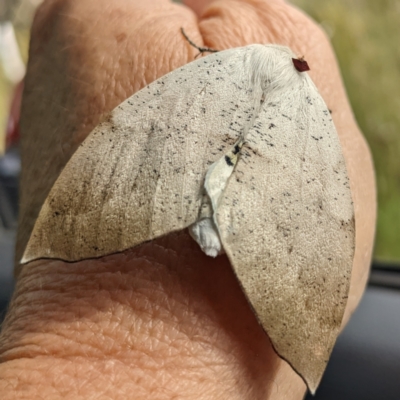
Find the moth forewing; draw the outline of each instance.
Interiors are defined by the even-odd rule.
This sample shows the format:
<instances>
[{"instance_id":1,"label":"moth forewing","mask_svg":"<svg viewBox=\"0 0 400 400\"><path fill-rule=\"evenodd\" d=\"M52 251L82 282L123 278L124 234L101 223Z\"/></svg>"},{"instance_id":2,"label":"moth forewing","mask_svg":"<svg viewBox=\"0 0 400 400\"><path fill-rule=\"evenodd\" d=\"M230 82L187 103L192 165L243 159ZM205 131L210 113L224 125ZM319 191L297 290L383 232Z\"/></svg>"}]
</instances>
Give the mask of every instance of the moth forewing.
<instances>
[{"instance_id":1,"label":"moth forewing","mask_svg":"<svg viewBox=\"0 0 400 400\"><path fill-rule=\"evenodd\" d=\"M328 109L309 77L287 93L272 93L266 101L274 105L262 109L242 149L234 172L221 198L217 214L217 220L222 244L249 301L260 323L268 334L276 350L304 379L312 392L317 388L339 331L347 300L355 245L354 212L347 172L338 137Z\"/></svg>"}]
</instances>

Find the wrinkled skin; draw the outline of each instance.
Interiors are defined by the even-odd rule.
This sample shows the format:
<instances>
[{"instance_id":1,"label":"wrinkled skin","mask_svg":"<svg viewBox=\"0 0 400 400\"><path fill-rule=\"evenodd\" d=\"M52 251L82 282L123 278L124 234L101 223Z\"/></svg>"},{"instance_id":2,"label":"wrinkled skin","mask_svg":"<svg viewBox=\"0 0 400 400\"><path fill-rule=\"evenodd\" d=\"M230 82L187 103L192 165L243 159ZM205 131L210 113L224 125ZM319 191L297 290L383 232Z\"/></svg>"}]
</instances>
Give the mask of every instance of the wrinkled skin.
<instances>
[{"instance_id":1,"label":"wrinkled skin","mask_svg":"<svg viewBox=\"0 0 400 400\"><path fill-rule=\"evenodd\" d=\"M213 259L206 257L184 231L119 254L72 264L57 261L35 261L18 270L17 289L0 337L0 391L3 399L192 399L301 399L306 389L304 383L274 352L266 336L257 323L224 256ZM373 243L375 219L375 190L371 157L365 142L355 122L344 91L332 49L320 28L300 12L281 0L253 0L187 1L185 6L162 0L96 0L48 0L38 10L33 26L30 58L23 101L21 122L23 169L21 181L21 214L17 253L20 257L42 203L56 178L75 149L105 114L140 88L181 65L191 61L197 53L182 37L178 29L183 26L196 44L222 49L254 43L277 43L290 46L299 56L304 55L312 69L310 73L331 111L340 137L348 167L356 213L356 253L345 323L360 300L367 278Z\"/></svg>"}]
</instances>

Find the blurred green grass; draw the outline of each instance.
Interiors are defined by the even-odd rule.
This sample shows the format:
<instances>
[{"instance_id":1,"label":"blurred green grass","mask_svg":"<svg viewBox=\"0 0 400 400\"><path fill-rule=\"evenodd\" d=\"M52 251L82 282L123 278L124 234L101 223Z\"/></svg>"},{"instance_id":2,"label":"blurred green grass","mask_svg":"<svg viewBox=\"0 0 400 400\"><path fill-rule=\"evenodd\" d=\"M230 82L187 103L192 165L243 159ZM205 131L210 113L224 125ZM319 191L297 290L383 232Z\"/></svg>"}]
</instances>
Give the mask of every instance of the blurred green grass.
<instances>
[{"instance_id":1,"label":"blurred green grass","mask_svg":"<svg viewBox=\"0 0 400 400\"><path fill-rule=\"evenodd\" d=\"M400 45L400 0L292 0L291 3L299 7L321 24L330 37L340 65L344 82L357 120L371 148L375 165L378 189L378 218L375 257L381 260L400 260Z\"/></svg>"},{"instance_id":2,"label":"blurred green grass","mask_svg":"<svg viewBox=\"0 0 400 400\"><path fill-rule=\"evenodd\" d=\"M375 257L382 260L400 260L400 45L400 0L292 0L292 3L301 8L323 26L330 37L336 52L350 100L357 120L368 141L373 154L376 170L378 189L378 200L379 206ZM9 107L10 85L5 80L0 67L0 153L2 146L2 135ZM17 38L26 60L28 38L26 31L17 30Z\"/></svg>"}]
</instances>

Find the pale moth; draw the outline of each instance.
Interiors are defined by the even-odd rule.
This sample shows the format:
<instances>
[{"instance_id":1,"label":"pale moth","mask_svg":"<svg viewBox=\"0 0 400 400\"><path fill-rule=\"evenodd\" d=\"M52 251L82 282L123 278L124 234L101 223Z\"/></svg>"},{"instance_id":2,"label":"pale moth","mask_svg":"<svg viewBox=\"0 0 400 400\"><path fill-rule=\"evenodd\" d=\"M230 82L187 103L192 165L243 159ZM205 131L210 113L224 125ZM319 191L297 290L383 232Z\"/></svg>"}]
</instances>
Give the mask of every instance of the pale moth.
<instances>
[{"instance_id":1,"label":"pale moth","mask_svg":"<svg viewBox=\"0 0 400 400\"><path fill-rule=\"evenodd\" d=\"M355 244L354 211L345 163L338 137L329 111L308 74L305 61L296 57L289 48L276 45L251 45L219 52L198 59L162 77L126 100L113 110L108 118L94 129L70 160L54 185L40 212L21 262L25 263L40 258L55 258L71 262L119 252L168 233L188 228L205 253L212 256L225 252L259 322L268 335L276 351L303 378L311 392L315 392L338 334L347 300Z\"/></svg>"}]
</instances>

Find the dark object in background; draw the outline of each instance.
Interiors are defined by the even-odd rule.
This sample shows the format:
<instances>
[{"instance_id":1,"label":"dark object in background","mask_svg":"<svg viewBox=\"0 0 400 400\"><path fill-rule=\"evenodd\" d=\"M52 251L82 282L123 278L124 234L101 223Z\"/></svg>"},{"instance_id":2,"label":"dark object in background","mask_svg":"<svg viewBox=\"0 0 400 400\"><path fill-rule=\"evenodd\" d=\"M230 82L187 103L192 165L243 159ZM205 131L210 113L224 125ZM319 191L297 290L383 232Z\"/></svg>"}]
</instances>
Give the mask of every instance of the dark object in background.
<instances>
[{"instance_id":1,"label":"dark object in background","mask_svg":"<svg viewBox=\"0 0 400 400\"><path fill-rule=\"evenodd\" d=\"M20 160L18 151L16 147L11 147L4 156L0 157L0 322L1 322L8 302L11 296L14 287L13 272L13 256L14 250L15 232L17 224L18 206L18 179L20 171Z\"/></svg>"},{"instance_id":2,"label":"dark object in background","mask_svg":"<svg viewBox=\"0 0 400 400\"><path fill-rule=\"evenodd\" d=\"M0 229L15 229L17 224L18 206L18 179L21 167L19 153L16 147L11 147L4 156L0 158Z\"/></svg>"},{"instance_id":3,"label":"dark object in background","mask_svg":"<svg viewBox=\"0 0 400 400\"><path fill-rule=\"evenodd\" d=\"M3 320L7 307L14 289L14 279L13 272L14 254L15 230L5 230L0 227L0 325Z\"/></svg>"}]
</instances>

